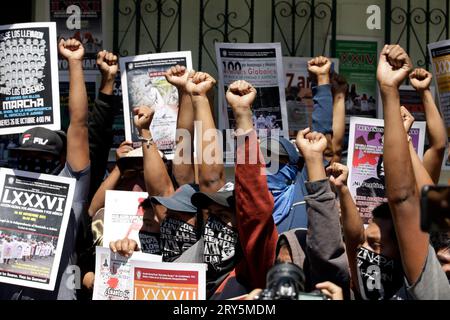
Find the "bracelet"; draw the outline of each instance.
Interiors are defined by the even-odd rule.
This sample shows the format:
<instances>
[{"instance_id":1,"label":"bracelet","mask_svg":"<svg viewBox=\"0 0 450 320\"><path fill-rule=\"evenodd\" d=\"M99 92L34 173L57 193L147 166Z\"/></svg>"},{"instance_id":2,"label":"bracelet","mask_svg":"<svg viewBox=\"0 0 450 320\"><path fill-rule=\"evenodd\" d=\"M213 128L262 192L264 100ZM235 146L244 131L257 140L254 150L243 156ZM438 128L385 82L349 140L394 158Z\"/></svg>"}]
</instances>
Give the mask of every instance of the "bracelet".
<instances>
[{"instance_id":1,"label":"bracelet","mask_svg":"<svg viewBox=\"0 0 450 320\"><path fill-rule=\"evenodd\" d=\"M153 145L154 143L154 141L152 137L148 138L148 139L141 136L138 136L139 141L141 142L145 142L147 145L148 146Z\"/></svg>"}]
</instances>

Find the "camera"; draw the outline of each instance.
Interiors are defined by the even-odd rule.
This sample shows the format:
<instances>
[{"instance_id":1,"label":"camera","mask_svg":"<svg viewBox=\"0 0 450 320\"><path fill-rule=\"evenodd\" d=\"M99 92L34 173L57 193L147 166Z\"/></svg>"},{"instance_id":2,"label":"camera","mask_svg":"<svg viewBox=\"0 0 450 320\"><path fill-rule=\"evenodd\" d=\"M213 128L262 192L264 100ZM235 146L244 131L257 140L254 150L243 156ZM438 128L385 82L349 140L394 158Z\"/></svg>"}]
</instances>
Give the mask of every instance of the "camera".
<instances>
[{"instance_id":1,"label":"camera","mask_svg":"<svg viewBox=\"0 0 450 320\"><path fill-rule=\"evenodd\" d=\"M280 263L274 265L267 274L266 287L256 300L328 300L328 298L319 291L314 291L310 293L305 293L305 275L302 269L293 263Z\"/></svg>"}]
</instances>

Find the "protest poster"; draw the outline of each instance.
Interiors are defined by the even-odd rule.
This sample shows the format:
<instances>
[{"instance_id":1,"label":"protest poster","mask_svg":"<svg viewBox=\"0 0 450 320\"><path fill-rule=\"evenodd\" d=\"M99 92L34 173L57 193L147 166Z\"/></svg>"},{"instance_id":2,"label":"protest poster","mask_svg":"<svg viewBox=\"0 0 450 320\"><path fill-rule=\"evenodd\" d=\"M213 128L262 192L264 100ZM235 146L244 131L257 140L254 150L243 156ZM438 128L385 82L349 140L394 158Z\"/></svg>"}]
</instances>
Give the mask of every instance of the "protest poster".
<instances>
[{"instance_id":1,"label":"protest poster","mask_svg":"<svg viewBox=\"0 0 450 320\"><path fill-rule=\"evenodd\" d=\"M134 300L206 300L206 273L207 265L198 263L177 263L173 262L167 263L149 263L133 260L130 263L134 269L133 280Z\"/></svg>"},{"instance_id":2,"label":"protest poster","mask_svg":"<svg viewBox=\"0 0 450 320\"><path fill-rule=\"evenodd\" d=\"M2 246L2 258L0 262L0 282L22 286L53 291L57 276L73 199L75 186L75 179L1 168L0 173L0 242Z\"/></svg>"},{"instance_id":3,"label":"protest poster","mask_svg":"<svg viewBox=\"0 0 450 320\"><path fill-rule=\"evenodd\" d=\"M50 20L57 24L58 40L62 38L65 39L73 38L78 40L84 45L85 53L83 64L83 70L87 71L92 70L97 70L96 61L97 53L103 49L102 20L102 0L75 0L71 1L59 0L50 0ZM68 63L64 58L59 58L58 65L60 70L68 70Z\"/></svg>"},{"instance_id":4,"label":"protest poster","mask_svg":"<svg viewBox=\"0 0 450 320\"><path fill-rule=\"evenodd\" d=\"M112 252L109 248L96 247L96 257L95 276L93 294L93 300L133 300L134 296L133 285L133 269L129 261L136 260L144 262L162 262L162 256L140 253L142 252L134 252L130 258L127 258L117 253Z\"/></svg>"},{"instance_id":5,"label":"protest poster","mask_svg":"<svg viewBox=\"0 0 450 320\"><path fill-rule=\"evenodd\" d=\"M378 94L378 90L376 74L378 58L382 48L382 44L379 38L366 38L347 36L338 36L335 44L336 50L336 56L339 60L339 74L346 78L349 87L349 91L346 100L346 115L347 119L351 116L377 118Z\"/></svg>"},{"instance_id":6,"label":"protest poster","mask_svg":"<svg viewBox=\"0 0 450 320\"><path fill-rule=\"evenodd\" d=\"M117 104L117 112L115 116L112 129L113 133L113 140L112 149L117 149L124 140L125 142L125 135L123 106L121 82L121 76L119 71L115 79L113 91L113 95L116 97L115 101Z\"/></svg>"},{"instance_id":7,"label":"protest poster","mask_svg":"<svg viewBox=\"0 0 450 320\"><path fill-rule=\"evenodd\" d=\"M384 175L383 152L384 120L355 117L350 117L350 131L347 164L349 171L348 186L358 208L364 224L368 224L372 217L371 213L375 207L387 201L385 194L385 179ZM409 135L411 136L413 145L420 158L423 158L426 122L415 122L410 130Z\"/></svg>"},{"instance_id":8,"label":"protest poster","mask_svg":"<svg viewBox=\"0 0 450 320\"><path fill-rule=\"evenodd\" d=\"M286 103L288 119L289 132L289 136L293 138L296 137L297 132L306 128L311 127L312 121L313 104L312 82L309 76L308 69L308 61L314 58L302 57L283 57L283 65L286 78ZM335 59L331 59L332 63L332 71L339 72L339 60Z\"/></svg>"},{"instance_id":9,"label":"protest poster","mask_svg":"<svg viewBox=\"0 0 450 320\"><path fill-rule=\"evenodd\" d=\"M440 110L441 110L447 129L447 133L450 138L450 40L445 40L435 43L428 44L429 53L433 70L434 79L436 86L439 99Z\"/></svg>"},{"instance_id":10,"label":"protest poster","mask_svg":"<svg viewBox=\"0 0 450 320\"><path fill-rule=\"evenodd\" d=\"M177 65L186 66L187 70L192 70L192 59L190 50L181 52L170 52L166 53L150 54L120 58L120 64L125 131L126 139L133 142L139 142L138 130L135 128L133 120L133 108L140 106L147 106L155 108L155 113L150 128L153 140L156 144L159 150L164 153L165 157L170 160L174 158L176 129L179 102L178 91L176 87L167 82L164 75L168 68Z\"/></svg>"},{"instance_id":11,"label":"protest poster","mask_svg":"<svg viewBox=\"0 0 450 320\"><path fill-rule=\"evenodd\" d=\"M257 91L257 96L252 106L253 114L253 124L259 135L270 135L272 130L276 130L280 134L288 138L288 121L286 109L285 86L281 47L281 43L222 43L216 42L215 47L219 78L219 125L220 129L235 129L235 121L233 112L226 102L225 95L230 84L238 80L244 80L252 84Z\"/></svg>"},{"instance_id":12,"label":"protest poster","mask_svg":"<svg viewBox=\"0 0 450 320\"><path fill-rule=\"evenodd\" d=\"M126 238L134 240L138 243L141 249L140 237L139 233L143 225L144 210L140 205L144 200L148 198L148 193L144 192L121 191L111 190L107 190L105 198L104 221L103 246L108 248L111 241L115 241Z\"/></svg>"},{"instance_id":13,"label":"protest poster","mask_svg":"<svg viewBox=\"0 0 450 320\"><path fill-rule=\"evenodd\" d=\"M51 130L60 130L60 118L57 57L56 30L55 23L28 23L0 26L0 135L20 133L37 126L44 127Z\"/></svg>"},{"instance_id":14,"label":"protest poster","mask_svg":"<svg viewBox=\"0 0 450 320\"><path fill-rule=\"evenodd\" d=\"M69 106L69 92L70 88L69 75L67 72L60 72L59 79L60 106L61 124L61 129L66 132L68 128L70 123ZM91 111L95 106L95 102L97 95L98 90L97 79L96 75L91 73L91 74L84 74L85 83L88 99L88 107Z\"/></svg>"}]
</instances>

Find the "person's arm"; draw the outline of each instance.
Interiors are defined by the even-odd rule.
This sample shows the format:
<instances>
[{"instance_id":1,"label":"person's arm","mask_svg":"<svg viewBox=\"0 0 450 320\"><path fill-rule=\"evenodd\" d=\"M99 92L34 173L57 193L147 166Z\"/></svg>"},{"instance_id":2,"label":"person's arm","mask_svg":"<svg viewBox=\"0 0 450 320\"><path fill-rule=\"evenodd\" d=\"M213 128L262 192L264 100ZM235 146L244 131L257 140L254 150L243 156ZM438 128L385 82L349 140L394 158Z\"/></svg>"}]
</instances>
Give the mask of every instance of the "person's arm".
<instances>
[{"instance_id":1,"label":"person's arm","mask_svg":"<svg viewBox=\"0 0 450 320\"><path fill-rule=\"evenodd\" d=\"M436 105L430 89L430 85L432 80L432 74L424 69L415 69L410 75L410 84L418 91L421 96L425 112L427 127L427 131L430 144L429 148L425 153L423 159L423 165L436 185L439 181L441 168L447 142L447 133L445 125Z\"/></svg>"},{"instance_id":2,"label":"person's arm","mask_svg":"<svg viewBox=\"0 0 450 320\"><path fill-rule=\"evenodd\" d=\"M257 139L256 133L253 127L251 106L256 96L256 90L248 83L244 81L237 81L230 85L226 95L227 102L234 112L236 123L237 145L237 162L235 172L235 192L237 227L243 255L242 261L236 267L236 277L250 288L264 288L266 284L266 276L275 261L276 247L278 235L272 216L272 212L274 204L273 198L268 189L264 162ZM251 158L257 160L252 163Z\"/></svg>"},{"instance_id":3,"label":"person's arm","mask_svg":"<svg viewBox=\"0 0 450 320\"><path fill-rule=\"evenodd\" d=\"M155 142L153 142L151 132L149 128L153 119L154 109L146 106L141 106L134 109L134 122L135 126L138 130L140 136L148 141L142 143L144 168L144 176L147 193L151 196L161 196L166 197L171 195L174 193L174 189L173 185Z\"/></svg>"},{"instance_id":4,"label":"person's arm","mask_svg":"<svg viewBox=\"0 0 450 320\"><path fill-rule=\"evenodd\" d=\"M88 166L90 161L89 156L89 145L87 119L88 119L88 101L82 65L84 54L84 49L81 43L77 40L73 39L65 40L61 39L59 43L59 53L68 61L70 82L69 97L69 106L70 122L67 134L67 150L66 161L74 172L79 172L84 170Z\"/></svg>"},{"instance_id":5,"label":"person's arm","mask_svg":"<svg viewBox=\"0 0 450 320\"><path fill-rule=\"evenodd\" d=\"M305 199L307 205L308 221L307 246L306 251L310 274L308 281L307 281L312 290L318 282L331 281L341 286L348 295L349 293L349 268L344 246L342 239L337 204L323 165L323 154L327 146L327 139L323 134L306 129L299 132L297 136L296 143L298 148L304 157L309 179L305 184L308 194Z\"/></svg>"},{"instance_id":6,"label":"person's arm","mask_svg":"<svg viewBox=\"0 0 450 320\"><path fill-rule=\"evenodd\" d=\"M320 56L313 59L308 62L308 70L309 72L315 80L316 85L312 86L314 104L313 109L311 130L328 135L332 133L333 107L333 101L330 80L330 74L331 62L327 57Z\"/></svg>"},{"instance_id":7,"label":"person's arm","mask_svg":"<svg viewBox=\"0 0 450 320\"><path fill-rule=\"evenodd\" d=\"M225 173L223 163L222 146L222 142L217 132L207 94L213 87L216 82L209 74L201 72L191 73L189 75L186 90L191 96L194 112L194 119L199 125L197 132L198 133L197 146L196 151L197 153L199 184L201 192L215 192L221 188L225 183Z\"/></svg>"},{"instance_id":8,"label":"person's arm","mask_svg":"<svg viewBox=\"0 0 450 320\"><path fill-rule=\"evenodd\" d=\"M121 175L120 168L116 165L107 178L106 178L95 192L90 204L88 211L89 214L92 218L98 210L104 207L105 203L106 190L114 190L119 182ZM116 151L116 161L125 156L128 152L133 151L132 142L128 141L123 141L119 147Z\"/></svg>"},{"instance_id":9,"label":"person's arm","mask_svg":"<svg viewBox=\"0 0 450 320\"><path fill-rule=\"evenodd\" d=\"M329 167L327 168L327 172L330 176L330 182L334 187L338 194L340 203L341 217L346 251L352 280L354 288L358 288L357 278L357 249L365 242L364 225L358 210L347 185L348 175L349 171L347 167L339 163L334 163Z\"/></svg>"},{"instance_id":10,"label":"person's arm","mask_svg":"<svg viewBox=\"0 0 450 320\"><path fill-rule=\"evenodd\" d=\"M415 177L418 190L421 190L424 185L430 185L434 184L429 174L423 165L413 146L412 141L409 136L406 136L408 143L409 150L412 162L413 169ZM403 121L403 124L406 131L408 134L415 120L411 113L403 106L401 106L400 110Z\"/></svg>"},{"instance_id":11,"label":"person's arm","mask_svg":"<svg viewBox=\"0 0 450 320\"><path fill-rule=\"evenodd\" d=\"M420 277L428 255L429 235L420 229L420 212L419 193L417 187L407 140L400 110L400 100L398 87L407 78L412 66L410 59L405 51L398 45L386 45L382 51L378 65L377 76L380 88L383 105L385 125L384 138L384 160L386 193L391 211L397 237L404 273L410 284L415 283Z\"/></svg>"},{"instance_id":12,"label":"person's arm","mask_svg":"<svg viewBox=\"0 0 450 320\"><path fill-rule=\"evenodd\" d=\"M178 185L191 184L195 182L194 161L193 155L194 131L194 111L191 99L189 93L186 92L186 86L188 79L189 73L186 67L177 65L167 70L165 76L168 82L177 87L179 99L179 108L177 120L177 133L176 150L172 169L174 177Z\"/></svg>"},{"instance_id":13,"label":"person's arm","mask_svg":"<svg viewBox=\"0 0 450 320\"><path fill-rule=\"evenodd\" d=\"M90 192L89 199L92 199L103 180L105 175L109 153L113 140L113 133L112 128L115 115L117 111L114 104L114 98L113 91L115 78L118 71L117 56L106 51L100 51L97 56L97 66L101 73L102 77L100 90L93 109L89 114L88 118L89 144L91 164L91 173Z\"/></svg>"},{"instance_id":14,"label":"person's arm","mask_svg":"<svg viewBox=\"0 0 450 320\"><path fill-rule=\"evenodd\" d=\"M333 154L332 163L337 162L337 163L341 162L343 145L345 132L345 105L346 93L348 89L348 85L344 77L341 76L334 73L332 81L333 103L333 113L332 132L333 130L332 139L332 144Z\"/></svg>"}]
</instances>

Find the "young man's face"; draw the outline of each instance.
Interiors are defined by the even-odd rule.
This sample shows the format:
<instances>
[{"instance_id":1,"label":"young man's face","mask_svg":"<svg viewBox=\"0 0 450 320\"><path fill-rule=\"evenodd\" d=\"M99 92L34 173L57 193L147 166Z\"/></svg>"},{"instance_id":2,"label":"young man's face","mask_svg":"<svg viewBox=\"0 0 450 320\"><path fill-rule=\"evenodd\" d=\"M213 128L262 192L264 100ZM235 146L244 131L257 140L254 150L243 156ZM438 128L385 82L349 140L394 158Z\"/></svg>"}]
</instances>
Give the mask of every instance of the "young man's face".
<instances>
[{"instance_id":1,"label":"young man's face","mask_svg":"<svg viewBox=\"0 0 450 320\"><path fill-rule=\"evenodd\" d=\"M394 231L394 226L391 220L387 219L382 219L374 218L365 231L365 242L363 246L372 251L378 254L380 254L392 259L396 259L400 258L398 244L391 236Z\"/></svg>"}]
</instances>

